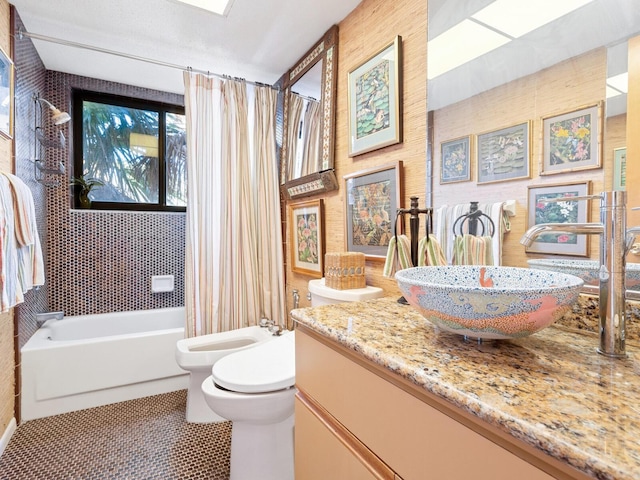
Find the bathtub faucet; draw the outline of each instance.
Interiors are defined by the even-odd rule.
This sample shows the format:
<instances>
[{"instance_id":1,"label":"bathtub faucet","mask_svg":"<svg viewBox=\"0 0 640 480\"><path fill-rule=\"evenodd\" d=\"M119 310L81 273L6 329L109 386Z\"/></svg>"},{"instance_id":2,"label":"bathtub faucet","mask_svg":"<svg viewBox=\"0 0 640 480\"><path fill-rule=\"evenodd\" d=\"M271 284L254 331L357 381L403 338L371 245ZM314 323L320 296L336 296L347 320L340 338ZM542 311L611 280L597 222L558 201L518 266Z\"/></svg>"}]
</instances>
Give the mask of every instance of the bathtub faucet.
<instances>
[{"instance_id":1,"label":"bathtub faucet","mask_svg":"<svg viewBox=\"0 0 640 480\"><path fill-rule=\"evenodd\" d=\"M42 326L45 322L51 319L60 320L64 318L64 311L58 311L56 312L45 312L36 314L36 324L38 328Z\"/></svg>"},{"instance_id":2,"label":"bathtub faucet","mask_svg":"<svg viewBox=\"0 0 640 480\"><path fill-rule=\"evenodd\" d=\"M612 191L590 196L554 198L548 202L600 199L600 223L546 223L535 225L527 230L520 241L524 246L530 246L540 234L549 232L571 234L598 234L600 239L599 327L600 341L598 352L609 357L625 357L626 301L625 293L626 289L625 283L626 255L633 241L634 231L626 231L626 191Z\"/></svg>"}]
</instances>

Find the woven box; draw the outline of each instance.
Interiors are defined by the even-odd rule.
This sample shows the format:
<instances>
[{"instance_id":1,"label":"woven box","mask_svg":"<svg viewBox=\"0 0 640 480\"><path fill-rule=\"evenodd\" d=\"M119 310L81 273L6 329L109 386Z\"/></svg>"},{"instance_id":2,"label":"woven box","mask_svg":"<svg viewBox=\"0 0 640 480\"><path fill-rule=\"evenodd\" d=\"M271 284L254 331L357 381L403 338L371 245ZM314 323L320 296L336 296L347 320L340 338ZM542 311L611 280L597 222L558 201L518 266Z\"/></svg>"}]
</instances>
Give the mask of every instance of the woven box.
<instances>
[{"instance_id":1,"label":"woven box","mask_svg":"<svg viewBox=\"0 0 640 480\"><path fill-rule=\"evenodd\" d=\"M362 288L366 288L365 271L365 257L364 253L356 252L348 252L344 253L329 253L325 254L325 285L331 288L341 290Z\"/></svg>"}]
</instances>

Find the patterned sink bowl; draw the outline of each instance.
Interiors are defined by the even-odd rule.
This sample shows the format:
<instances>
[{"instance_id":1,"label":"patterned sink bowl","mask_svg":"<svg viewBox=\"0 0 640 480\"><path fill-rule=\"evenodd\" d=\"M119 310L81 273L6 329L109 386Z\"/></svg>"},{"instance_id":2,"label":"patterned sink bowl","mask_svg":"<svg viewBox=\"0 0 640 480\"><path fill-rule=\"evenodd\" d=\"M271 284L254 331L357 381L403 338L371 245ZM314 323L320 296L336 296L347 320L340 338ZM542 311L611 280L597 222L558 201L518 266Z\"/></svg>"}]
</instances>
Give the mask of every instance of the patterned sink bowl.
<instances>
[{"instance_id":1,"label":"patterned sink bowl","mask_svg":"<svg viewBox=\"0 0 640 480\"><path fill-rule=\"evenodd\" d=\"M532 259L528 261L529 267L542 270L571 274L579 277L584 281L585 285L599 286L599 262L596 260L575 260L553 259ZM626 268L626 289L631 290L640 291L640 264L636 263L627 263Z\"/></svg>"},{"instance_id":2,"label":"patterned sink bowl","mask_svg":"<svg viewBox=\"0 0 640 480\"><path fill-rule=\"evenodd\" d=\"M494 266L428 266L405 269L396 273L395 277L406 300L428 320L442 330L466 336L485 339L504 339L525 337L547 327L563 316L577 300L583 281L575 276L562 273L525 268Z\"/></svg>"}]
</instances>

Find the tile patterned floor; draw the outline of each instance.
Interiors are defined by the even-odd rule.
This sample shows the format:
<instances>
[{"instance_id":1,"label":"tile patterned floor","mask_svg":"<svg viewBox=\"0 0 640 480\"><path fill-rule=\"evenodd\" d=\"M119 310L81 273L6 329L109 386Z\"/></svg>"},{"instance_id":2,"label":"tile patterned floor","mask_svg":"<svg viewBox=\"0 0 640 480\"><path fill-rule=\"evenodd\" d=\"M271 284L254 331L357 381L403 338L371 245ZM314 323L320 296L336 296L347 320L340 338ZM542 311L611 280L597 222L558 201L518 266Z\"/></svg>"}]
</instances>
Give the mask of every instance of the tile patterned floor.
<instances>
[{"instance_id":1,"label":"tile patterned floor","mask_svg":"<svg viewBox=\"0 0 640 480\"><path fill-rule=\"evenodd\" d=\"M0 479L7 480L173 480L194 480L198 479L225 480L229 479L229 459L231 432L231 422L203 425L186 423L184 415L186 394L185 390L25 422L18 427L0 460Z\"/></svg>"}]
</instances>

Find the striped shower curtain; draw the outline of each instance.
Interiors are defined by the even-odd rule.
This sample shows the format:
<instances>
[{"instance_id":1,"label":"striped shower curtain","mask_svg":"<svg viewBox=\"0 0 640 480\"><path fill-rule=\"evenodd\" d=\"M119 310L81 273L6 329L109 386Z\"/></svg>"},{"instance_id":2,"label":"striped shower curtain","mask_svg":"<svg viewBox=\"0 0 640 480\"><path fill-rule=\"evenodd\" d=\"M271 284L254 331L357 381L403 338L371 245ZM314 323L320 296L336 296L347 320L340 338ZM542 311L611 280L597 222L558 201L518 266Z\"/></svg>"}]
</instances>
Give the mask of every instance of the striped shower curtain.
<instances>
[{"instance_id":1,"label":"striped shower curtain","mask_svg":"<svg viewBox=\"0 0 640 480\"><path fill-rule=\"evenodd\" d=\"M185 290L186 324L185 333L187 337L230 330L256 324L263 315L279 323L285 323L284 279L275 134L276 92L268 87L249 87L243 82L227 79L222 80L185 71L185 110L187 122L187 150L188 184Z\"/></svg>"}]
</instances>

